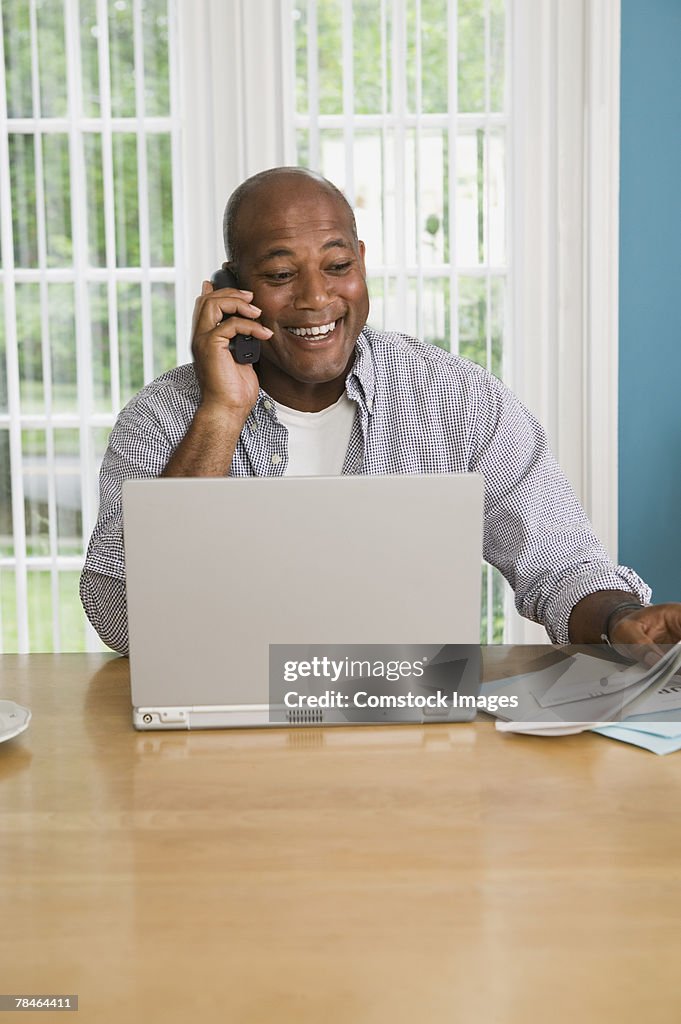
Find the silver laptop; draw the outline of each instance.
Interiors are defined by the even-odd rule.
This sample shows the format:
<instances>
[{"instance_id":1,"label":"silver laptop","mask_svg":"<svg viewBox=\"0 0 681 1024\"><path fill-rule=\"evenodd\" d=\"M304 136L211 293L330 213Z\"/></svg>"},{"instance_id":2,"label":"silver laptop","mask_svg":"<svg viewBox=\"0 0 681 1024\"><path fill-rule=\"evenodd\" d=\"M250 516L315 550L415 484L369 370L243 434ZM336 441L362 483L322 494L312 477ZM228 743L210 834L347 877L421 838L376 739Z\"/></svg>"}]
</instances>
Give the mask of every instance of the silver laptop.
<instances>
[{"instance_id":1,"label":"silver laptop","mask_svg":"<svg viewBox=\"0 0 681 1024\"><path fill-rule=\"evenodd\" d=\"M135 480L124 483L123 498L133 722L140 729L339 724L385 721L453 721L474 718L475 708L452 700L446 708L422 697L438 689L477 694L480 683L479 647L483 495L483 478L477 474ZM381 705L391 681L385 663L412 666L399 683L402 693L421 693L421 704L414 695L406 715L404 704ZM369 665L355 674L354 664Z\"/></svg>"}]
</instances>

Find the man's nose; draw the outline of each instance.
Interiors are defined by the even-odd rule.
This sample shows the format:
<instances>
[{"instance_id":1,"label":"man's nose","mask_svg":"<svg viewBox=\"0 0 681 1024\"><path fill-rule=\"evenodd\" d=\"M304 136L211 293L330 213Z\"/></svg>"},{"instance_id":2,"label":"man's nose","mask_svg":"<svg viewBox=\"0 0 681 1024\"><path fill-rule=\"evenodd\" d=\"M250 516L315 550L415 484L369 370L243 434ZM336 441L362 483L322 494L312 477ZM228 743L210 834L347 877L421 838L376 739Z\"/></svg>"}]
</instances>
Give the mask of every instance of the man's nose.
<instances>
[{"instance_id":1,"label":"man's nose","mask_svg":"<svg viewBox=\"0 0 681 1024\"><path fill-rule=\"evenodd\" d=\"M295 309L321 309L328 304L330 297L329 283L324 273L312 268L308 268L298 274L298 285L294 302Z\"/></svg>"}]
</instances>

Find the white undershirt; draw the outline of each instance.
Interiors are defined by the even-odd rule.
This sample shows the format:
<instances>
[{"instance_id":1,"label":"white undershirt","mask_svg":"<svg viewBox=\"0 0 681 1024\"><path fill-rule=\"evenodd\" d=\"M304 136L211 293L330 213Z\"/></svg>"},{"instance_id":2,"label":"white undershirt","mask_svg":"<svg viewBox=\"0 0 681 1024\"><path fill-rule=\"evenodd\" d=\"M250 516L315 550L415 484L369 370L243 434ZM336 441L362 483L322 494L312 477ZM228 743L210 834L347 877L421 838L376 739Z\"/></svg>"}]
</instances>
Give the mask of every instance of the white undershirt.
<instances>
[{"instance_id":1,"label":"white undershirt","mask_svg":"<svg viewBox=\"0 0 681 1024\"><path fill-rule=\"evenodd\" d=\"M343 393L336 403L318 412L302 412L276 403L278 421L288 430L288 463L285 475L294 476L325 475L336 476L341 474L351 434L357 404Z\"/></svg>"}]
</instances>

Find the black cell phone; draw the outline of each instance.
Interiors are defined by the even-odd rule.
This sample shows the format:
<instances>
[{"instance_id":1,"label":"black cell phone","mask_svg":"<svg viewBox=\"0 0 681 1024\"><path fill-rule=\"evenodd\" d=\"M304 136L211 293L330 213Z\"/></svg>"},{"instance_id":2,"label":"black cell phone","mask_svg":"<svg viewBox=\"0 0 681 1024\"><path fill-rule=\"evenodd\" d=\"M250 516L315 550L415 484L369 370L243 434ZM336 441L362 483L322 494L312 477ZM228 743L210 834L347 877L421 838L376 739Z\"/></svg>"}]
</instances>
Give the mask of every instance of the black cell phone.
<instances>
[{"instance_id":1,"label":"black cell phone","mask_svg":"<svg viewBox=\"0 0 681 1024\"><path fill-rule=\"evenodd\" d=\"M260 359L260 340L251 336L237 335L229 343L229 349L237 363L243 364L254 363ZM220 267L211 277L211 283L215 289L228 288L239 288L238 281L231 270ZM223 322L230 318L230 314L224 314Z\"/></svg>"}]
</instances>

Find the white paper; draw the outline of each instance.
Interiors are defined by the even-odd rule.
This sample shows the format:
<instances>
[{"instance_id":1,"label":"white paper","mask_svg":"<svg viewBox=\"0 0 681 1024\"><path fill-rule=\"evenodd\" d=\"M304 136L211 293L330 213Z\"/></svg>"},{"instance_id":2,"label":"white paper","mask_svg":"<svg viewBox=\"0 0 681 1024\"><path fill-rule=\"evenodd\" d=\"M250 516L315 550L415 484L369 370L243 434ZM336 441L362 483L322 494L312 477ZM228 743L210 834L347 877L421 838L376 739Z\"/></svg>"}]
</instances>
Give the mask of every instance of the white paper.
<instances>
[{"instance_id":1,"label":"white paper","mask_svg":"<svg viewBox=\"0 0 681 1024\"><path fill-rule=\"evenodd\" d=\"M681 665L681 642L669 649L662 658L651 667L638 664L622 668L606 661L579 654L570 659L572 663L554 684L542 694L533 693L541 707L548 708L622 693L620 707L626 706L636 698L636 714L681 707L681 684L677 689L671 678ZM660 692L655 692L656 683ZM650 690L650 696L644 696Z\"/></svg>"},{"instance_id":2,"label":"white paper","mask_svg":"<svg viewBox=\"0 0 681 1024\"><path fill-rule=\"evenodd\" d=\"M626 666L616 665L603 659L577 654L569 659L570 663L555 684L542 694L535 692L536 699L542 707L551 707L619 692L636 683L642 681L648 670L644 665Z\"/></svg>"},{"instance_id":3,"label":"white paper","mask_svg":"<svg viewBox=\"0 0 681 1024\"><path fill-rule=\"evenodd\" d=\"M681 710L681 676L676 674L648 699L639 706L636 713L640 715L677 710ZM681 721L678 725L679 734L681 732Z\"/></svg>"}]
</instances>

